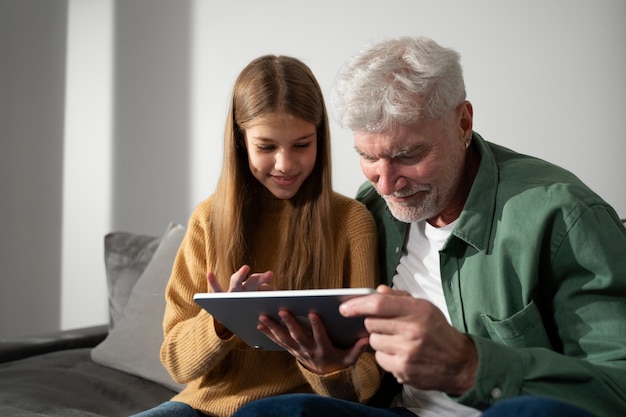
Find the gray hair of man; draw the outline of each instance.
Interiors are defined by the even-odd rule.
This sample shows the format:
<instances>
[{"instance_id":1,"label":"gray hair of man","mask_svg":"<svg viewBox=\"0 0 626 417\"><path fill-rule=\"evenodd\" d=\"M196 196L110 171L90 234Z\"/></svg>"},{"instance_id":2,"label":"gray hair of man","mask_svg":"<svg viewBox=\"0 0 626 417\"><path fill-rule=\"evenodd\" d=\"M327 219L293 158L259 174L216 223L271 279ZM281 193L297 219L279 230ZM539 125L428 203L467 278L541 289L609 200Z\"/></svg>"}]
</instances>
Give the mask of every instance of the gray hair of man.
<instances>
[{"instance_id":1,"label":"gray hair of man","mask_svg":"<svg viewBox=\"0 0 626 417\"><path fill-rule=\"evenodd\" d=\"M339 74L331 95L331 101L335 118L342 127L357 131L385 132L392 129L397 125L411 125L423 118L436 119L443 117L448 111L457 107L466 97L465 87L459 54L455 51L441 46L429 38L421 37L399 37L384 39L367 46L344 65Z\"/></svg>"}]
</instances>

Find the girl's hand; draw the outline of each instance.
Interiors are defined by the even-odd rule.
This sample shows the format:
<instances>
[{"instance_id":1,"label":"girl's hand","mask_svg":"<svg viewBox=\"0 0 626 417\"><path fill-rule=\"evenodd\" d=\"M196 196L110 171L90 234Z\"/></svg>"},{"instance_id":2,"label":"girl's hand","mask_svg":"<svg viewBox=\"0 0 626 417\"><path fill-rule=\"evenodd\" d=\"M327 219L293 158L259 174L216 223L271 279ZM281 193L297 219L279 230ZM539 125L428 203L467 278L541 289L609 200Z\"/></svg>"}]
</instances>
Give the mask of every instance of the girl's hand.
<instances>
[{"instance_id":1,"label":"girl's hand","mask_svg":"<svg viewBox=\"0 0 626 417\"><path fill-rule=\"evenodd\" d=\"M231 276L229 286L227 292L256 291L259 290L271 290L275 289L269 284L273 276L272 270L261 273L256 273L250 274L250 268L248 265L244 265ZM224 292L215 275L214 272L207 272L207 279L209 287L213 292Z\"/></svg>"},{"instance_id":2,"label":"girl's hand","mask_svg":"<svg viewBox=\"0 0 626 417\"><path fill-rule=\"evenodd\" d=\"M369 338L365 337L358 340L351 348L341 349L334 347L318 314L309 312L308 317L310 329L286 310L280 310L279 315L284 324L278 323L266 315L260 315L257 328L275 342L281 346L310 371L320 375L326 374L352 366L368 346Z\"/></svg>"},{"instance_id":3,"label":"girl's hand","mask_svg":"<svg viewBox=\"0 0 626 417\"><path fill-rule=\"evenodd\" d=\"M267 271L263 273L258 273L250 274L250 266L244 265L231 276L228 292L234 292L264 290L272 290L273 288L269 283L273 276L272 271ZM220 322L214 318L215 331L221 339L229 339L234 334ZM209 288L214 292L224 292L214 272L211 271L207 273L207 280Z\"/></svg>"}]
</instances>

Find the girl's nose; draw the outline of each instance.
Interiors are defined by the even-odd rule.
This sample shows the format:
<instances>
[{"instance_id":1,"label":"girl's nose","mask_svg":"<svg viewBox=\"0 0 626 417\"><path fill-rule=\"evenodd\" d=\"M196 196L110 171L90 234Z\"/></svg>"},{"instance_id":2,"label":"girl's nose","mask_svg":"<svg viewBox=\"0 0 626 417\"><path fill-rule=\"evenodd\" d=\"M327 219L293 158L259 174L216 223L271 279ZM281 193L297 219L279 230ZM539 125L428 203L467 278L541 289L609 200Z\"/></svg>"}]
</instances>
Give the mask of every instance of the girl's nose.
<instances>
[{"instance_id":1,"label":"girl's nose","mask_svg":"<svg viewBox=\"0 0 626 417\"><path fill-rule=\"evenodd\" d=\"M275 170L285 173L289 172L291 168L295 164L289 152L285 150L280 150L282 151L277 152L275 158Z\"/></svg>"}]
</instances>

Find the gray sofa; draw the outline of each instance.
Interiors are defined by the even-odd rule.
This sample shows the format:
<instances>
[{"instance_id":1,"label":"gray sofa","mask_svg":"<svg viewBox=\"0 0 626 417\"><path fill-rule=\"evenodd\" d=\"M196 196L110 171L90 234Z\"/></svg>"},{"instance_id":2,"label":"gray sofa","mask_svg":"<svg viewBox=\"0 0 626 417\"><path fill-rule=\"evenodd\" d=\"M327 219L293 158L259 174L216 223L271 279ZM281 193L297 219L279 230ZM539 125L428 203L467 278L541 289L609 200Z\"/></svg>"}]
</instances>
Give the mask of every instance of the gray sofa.
<instances>
[{"instance_id":1,"label":"gray sofa","mask_svg":"<svg viewBox=\"0 0 626 417\"><path fill-rule=\"evenodd\" d=\"M103 340L107 333L107 326L100 326L81 330L21 339L16 342L9 343L3 342L0 350L0 415L4 417L13 416L127 416L140 410L149 408L170 398L175 393L165 386L119 370L98 364L92 360L90 352L98 340Z\"/></svg>"},{"instance_id":2,"label":"gray sofa","mask_svg":"<svg viewBox=\"0 0 626 417\"><path fill-rule=\"evenodd\" d=\"M0 340L0 416L104 416L109 417L126 416L154 406L169 399L182 387L171 379L160 363L159 350L163 338L161 324L165 303L163 294L175 255L184 233L183 226L171 224L163 236L157 237L121 232L111 233L104 238L105 263L109 296L110 323L103 325L16 339Z\"/></svg>"}]
</instances>

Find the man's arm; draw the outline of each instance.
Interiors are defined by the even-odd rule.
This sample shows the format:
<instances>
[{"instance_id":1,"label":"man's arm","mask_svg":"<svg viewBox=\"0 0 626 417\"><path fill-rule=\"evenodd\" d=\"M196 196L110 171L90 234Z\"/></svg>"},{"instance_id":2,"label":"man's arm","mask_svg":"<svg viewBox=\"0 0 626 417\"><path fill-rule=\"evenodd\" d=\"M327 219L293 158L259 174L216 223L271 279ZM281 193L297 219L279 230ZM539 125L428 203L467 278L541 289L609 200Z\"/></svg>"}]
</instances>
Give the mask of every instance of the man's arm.
<instances>
[{"instance_id":1,"label":"man's arm","mask_svg":"<svg viewBox=\"0 0 626 417\"><path fill-rule=\"evenodd\" d=\"M540 284L544 294L538 294L537 298L544 297L541 311L534 303L521 312L526 317L516 317L518 324L524 320L527 328L536 325L544 328L552 341L552 347L535 347L527 342L529 335L510 332L510 323L491 323L490 337L472 336L479 358L476 386L458 400L468 405L483 408L498 400L518 395L534 395L555 397L579 405L601 416L621 416L626 408L626 232L612 212L603 206L592 206L555 235L562 234L550 265L550 271L542 276Z\"/></svg>"}]
</instances>

